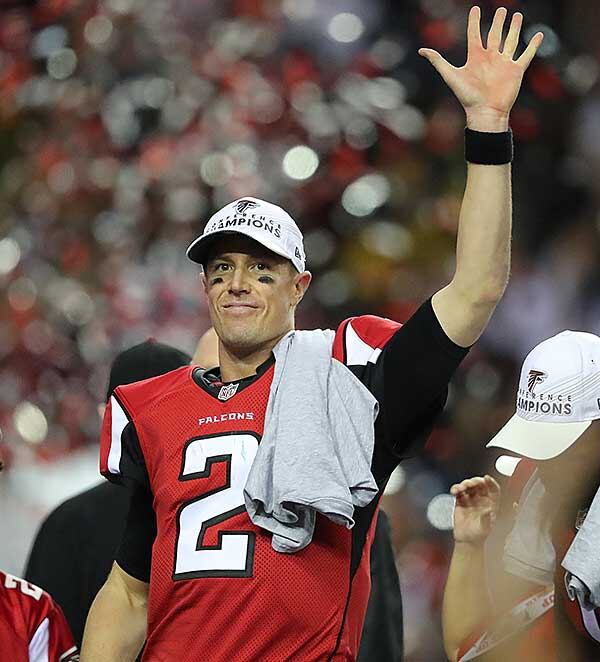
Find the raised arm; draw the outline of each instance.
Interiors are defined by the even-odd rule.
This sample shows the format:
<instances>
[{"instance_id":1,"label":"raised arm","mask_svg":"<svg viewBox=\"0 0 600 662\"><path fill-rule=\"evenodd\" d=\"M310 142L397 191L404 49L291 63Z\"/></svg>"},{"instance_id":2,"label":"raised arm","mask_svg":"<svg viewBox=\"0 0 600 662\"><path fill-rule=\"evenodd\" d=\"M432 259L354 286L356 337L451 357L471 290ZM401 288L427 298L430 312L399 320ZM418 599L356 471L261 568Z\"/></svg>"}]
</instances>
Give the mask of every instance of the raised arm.
<instances>
[{"instance_id":1,"label":"raised arm","mask_svg":"<svg viewBox=\"0 0 600 662\"><path fill-rule=\"evenodd\" d=\"M465 110L467 128L477 133L468 135L471 149L467 149L467 158L477 162L469 162L466 187L459 219L455 274L451 282L433 296L434 311L449 338L460 346L469 346L479 338L504 292L509 276L512 208L510 158L502 158L506 143L510 112L519 92L523 76L543 39L542 33L536 33L521 56L513 60L518 46L523 16L519 13L514 14L502 49L502 35L507 12L503 7L496 11L485 48L481 40L479 7L473 7L469 15L467 41L468 51L466 64L459 68L452 66L436 51L424 48L418 52L430 61L457 97ZM478 161L497 163L490 165Z\"/></svg>"},{"instance_id":2,"label":"raised arm","mask_svg":"<svg viewBox=\"0 0 600 662\"><path fill-rule=\"evenodd\" d=\"M131 576L114 563L109 577L92 604L86 623L81 654L81 662L134 662L145 640L147 623L147 610L148 584Z\"/></svg>"}]
</instances>

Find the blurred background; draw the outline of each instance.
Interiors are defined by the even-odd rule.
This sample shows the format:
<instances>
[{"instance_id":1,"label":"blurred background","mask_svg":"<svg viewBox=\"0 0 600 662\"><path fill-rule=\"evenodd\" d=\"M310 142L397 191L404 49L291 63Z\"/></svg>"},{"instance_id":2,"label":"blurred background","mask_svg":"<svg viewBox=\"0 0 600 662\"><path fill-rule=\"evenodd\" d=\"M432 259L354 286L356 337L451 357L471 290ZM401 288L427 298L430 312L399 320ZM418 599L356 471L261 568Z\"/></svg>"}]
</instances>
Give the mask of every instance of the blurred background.
<instances>
[{"instance_id":1,"label":"blurred background","mask_svg":"<svg viewBox=\"0 0 600 662\"><path fill-rule=\"evenodd\" d=\"M183 254L212 211L238 196L256 195L284 205L297 219L305 235L309 267L316 278L300 310L300 327L334 326L349 315L372 313L402 320L452 276L457 219L465 178L462 110L430 65L416 54L420 45L439 49L454 65L464 63L466 17L470 3L462 0L53 0L0 1L0 443L8 468L0 479L0 568L20 573L39 522L56 503L97 482L98 405L104 399L110 362L118 351L152 336L190 352L209 324L196 267ZM515 226L512 281L487 332L467 358L453 384L444 417L421 458L408 461L393 475L386 497L404 594L407 661L442 661L439 611L451 544L448 488L451 482L492 469L494 457L482 447L512 413L519 362L537 342L566 328L600 332L600 40L600 20L595 0L482 2L485 30L497 5L525 12L524 41L541 29L546 38L527 76L511 120L516 142L514 189Z\"/></svg>"}]
</instances>

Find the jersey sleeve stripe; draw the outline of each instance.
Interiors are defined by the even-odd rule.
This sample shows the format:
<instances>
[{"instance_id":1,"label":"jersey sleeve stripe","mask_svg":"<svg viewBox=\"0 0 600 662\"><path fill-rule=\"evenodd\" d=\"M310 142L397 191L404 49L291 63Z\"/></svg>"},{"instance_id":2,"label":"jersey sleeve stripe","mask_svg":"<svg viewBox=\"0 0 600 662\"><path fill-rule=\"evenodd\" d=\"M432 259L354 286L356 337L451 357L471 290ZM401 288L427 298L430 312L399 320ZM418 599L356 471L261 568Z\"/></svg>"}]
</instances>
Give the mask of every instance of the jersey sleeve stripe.
<instances>
[{"instance_id":1,"label":"jersey sleeve stripe","mask_svg":"<svg viewBox=\"0 0 600 662\"><path fill-rule=\"evenodd\" d=\"M120 474L120 464L122 452L121 439L122 432L129 421L123 409L117 399L111 395L111 439L107 465L109 473L116 474Z\"/></svg>"},{"instance_id":2,"label":"jersey sleeve stripe","mask_svg":"<svg viewBox=\"0 0 600 662\"><path fill-rule=\"evenodd\" d=\"M47 616L39 625L29 643L29 662L49 662L49 620Z\"/></svg>"},{"instance_id":3,"label":"jersey sleeve stripe","mask_svg":"<svg viewBox=\"0 0 600 662\"><path fill-rule=\"evenodd\" d=\"M378 358L381 353L381 348L374 348L360 338L350 322L346 326L345 333L346 365L350 366L365 365L369 362L376 363Z\"/></svg>"}]
</instances>

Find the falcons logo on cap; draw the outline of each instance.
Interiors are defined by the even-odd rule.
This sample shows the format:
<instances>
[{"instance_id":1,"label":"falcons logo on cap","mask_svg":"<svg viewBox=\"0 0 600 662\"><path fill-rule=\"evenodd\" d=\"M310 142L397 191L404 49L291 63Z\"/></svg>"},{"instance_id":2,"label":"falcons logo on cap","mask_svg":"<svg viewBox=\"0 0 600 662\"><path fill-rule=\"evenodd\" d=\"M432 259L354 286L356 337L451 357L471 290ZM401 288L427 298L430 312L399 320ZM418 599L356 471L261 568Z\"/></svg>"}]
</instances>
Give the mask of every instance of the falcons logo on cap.
<instances>
[{"instance_id":1,"label":"falcons logo on cap","mask_svg":"<svg viewBox=\"0 0 600 662\"><path fill-rule=\"evenodd\" d=\"M542 382L547 378L547 373L537 370L530 370L528 374L528 388L529 392L533 393L536 386Z\"/></svg>"},{"instance_id":2,"label":"falcons logo on cap","mask_svg":"<svg viewBox=\"0 0 600 662\"><path fill-rule=\"evenodd\" d=\"M236 203L236 208L237 212L243 214L246 210L255 208L259 204L250 200L242 200Z\"/></svg>"}]
</instances>

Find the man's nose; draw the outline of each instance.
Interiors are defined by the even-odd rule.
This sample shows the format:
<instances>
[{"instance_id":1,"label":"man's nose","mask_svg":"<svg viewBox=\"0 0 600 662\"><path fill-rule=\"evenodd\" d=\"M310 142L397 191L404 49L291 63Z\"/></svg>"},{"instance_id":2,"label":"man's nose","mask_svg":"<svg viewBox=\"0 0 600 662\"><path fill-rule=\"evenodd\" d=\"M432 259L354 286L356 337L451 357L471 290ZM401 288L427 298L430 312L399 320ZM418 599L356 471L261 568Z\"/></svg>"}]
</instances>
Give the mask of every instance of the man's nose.
<instances>
[{"instance_id":1,"label":"man's nose","mask_svg":"<svg viewBox=\"0 0 600 662\"><path fill-rule=\"evenodd\" d=\"M245 269L238 269L240 268L234 270L229 284L229 288L230 292L238 294L248 292L249 288L248 275Z\"/></svg>"}]
</instances>

